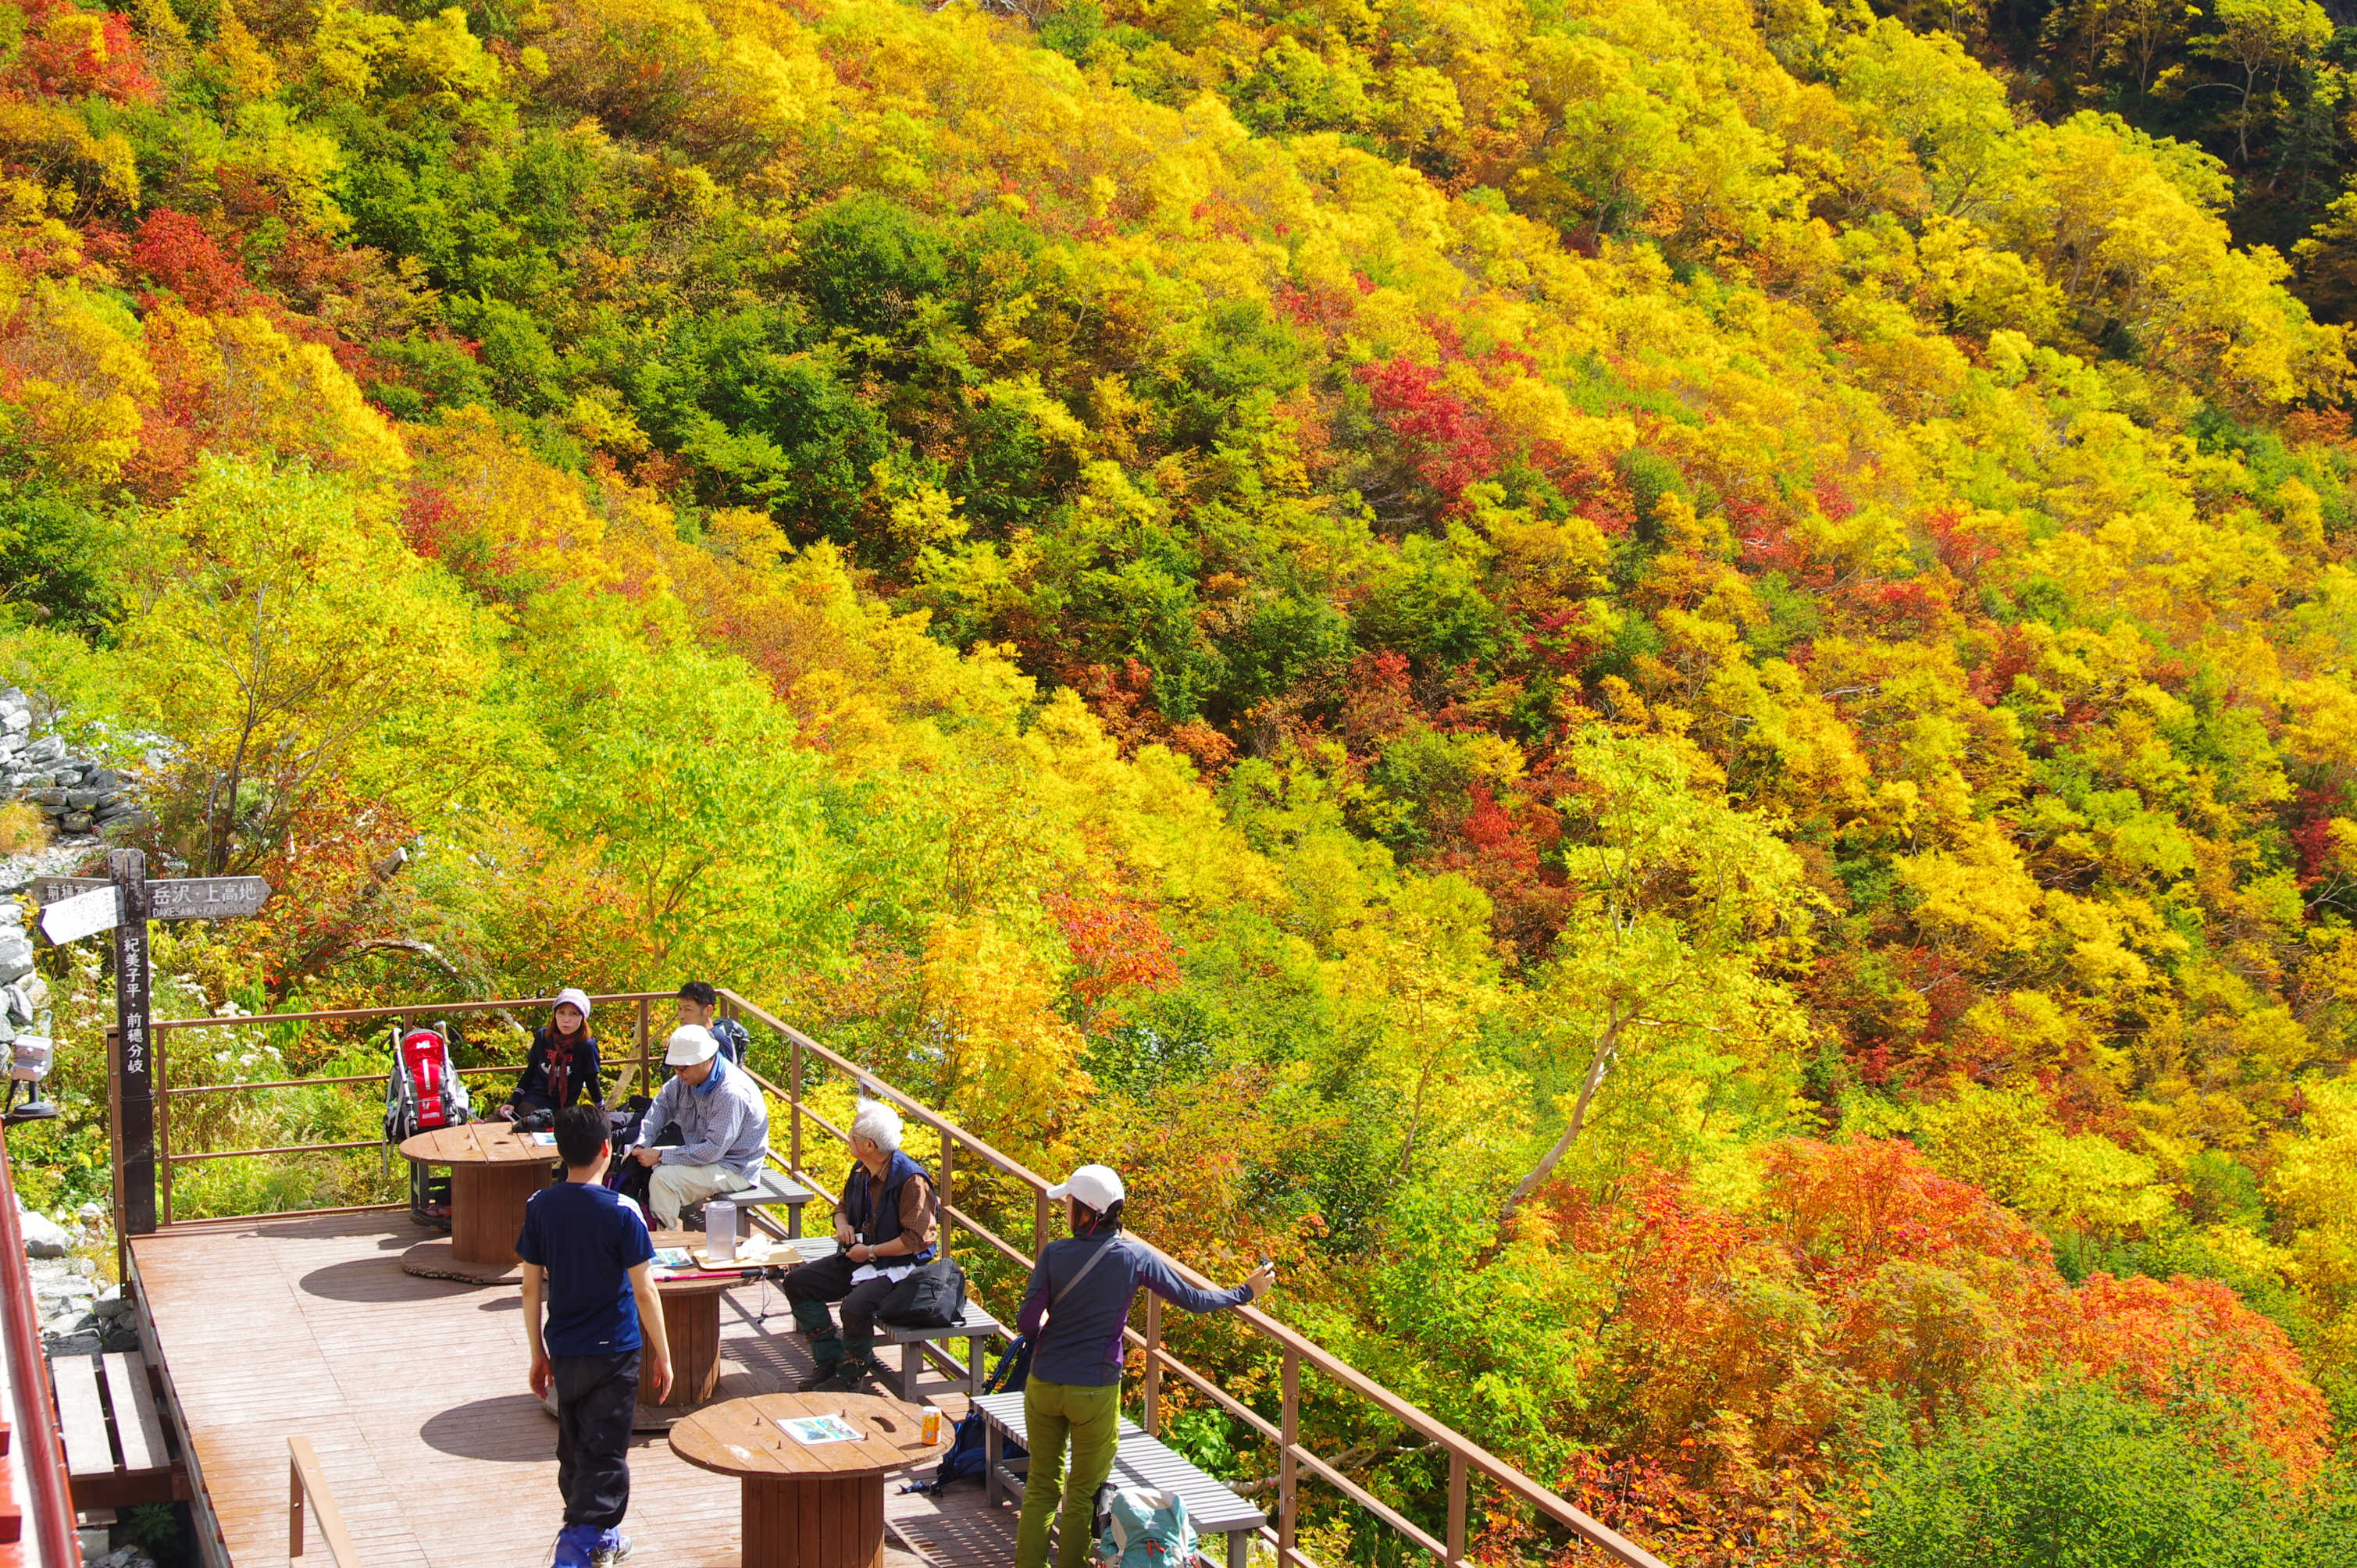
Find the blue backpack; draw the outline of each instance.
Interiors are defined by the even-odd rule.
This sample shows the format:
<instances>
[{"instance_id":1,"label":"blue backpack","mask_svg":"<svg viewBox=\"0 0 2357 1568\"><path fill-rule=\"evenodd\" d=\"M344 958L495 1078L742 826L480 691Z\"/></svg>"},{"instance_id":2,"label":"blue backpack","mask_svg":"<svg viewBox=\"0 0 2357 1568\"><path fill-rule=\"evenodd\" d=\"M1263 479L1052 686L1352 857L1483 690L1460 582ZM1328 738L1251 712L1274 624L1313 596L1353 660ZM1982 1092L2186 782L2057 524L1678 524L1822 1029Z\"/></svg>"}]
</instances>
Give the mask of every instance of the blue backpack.
<instances>
[{"instance_id":1,"label":"blue backpack","mask_svg":"<svg viewBox=\"0 0 2357 1568\"><path fill-rule=\"evenodd\" d=\"M940 1463L933 1481L903 1489L930 1495L940 1493L954 1481L983 1478L986 1459L984 1414L977 1409L971 1409L956 1424L952 1444ZM1000 1357L983 1390L984 1394L1019 1391L1026 1386L1032 1348L1028 1337L1018 1337ZM1027 1450L1010 1441L1003 1444L1003 1458L1028 1457Z\"/></svg>"},{"instance_id":2,"label":"blue backpack","mask_svg":"<svg viewBox=\"0 0 2357 1568\"><path fill-rule=\"evenodd\" d=\"M1103 1568L1188 1568L1197 1555L1198 1538L1187 1517L1184 1502L1176 1493L1138 1487L1124 1487L1112 1493L1106 1504L1107 1522L1095 1548L1094 1562Z\"/></svg>"}]
</instances>

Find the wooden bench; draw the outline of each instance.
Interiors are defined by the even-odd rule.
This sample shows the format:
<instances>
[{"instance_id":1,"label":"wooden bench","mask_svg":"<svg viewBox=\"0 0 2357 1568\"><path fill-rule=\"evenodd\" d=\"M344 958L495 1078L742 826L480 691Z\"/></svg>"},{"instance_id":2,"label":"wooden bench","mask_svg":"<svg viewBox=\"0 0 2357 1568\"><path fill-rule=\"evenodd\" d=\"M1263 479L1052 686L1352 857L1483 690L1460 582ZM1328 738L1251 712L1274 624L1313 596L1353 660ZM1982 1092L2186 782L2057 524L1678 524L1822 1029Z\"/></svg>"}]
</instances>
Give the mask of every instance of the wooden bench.
<instances>
[{"instance_id":1,"label":"wooden bench","mask_svg":"<svg viewBox=\"0 0 2357 1568\"><path fill-rule=\"evenodd\" d=\"M1143 1487L1176 1494L1184 1504L1189 1521L1199 1536L1225 1535L1227 1568L1246 1568L1251 1541L1268 1520L1263 1511L1125 1418L1119 1419L1117 1447L1109 1484L1117 1487ZM985 1446L985 1501L993 1505L1020 1492L1023 1478L1003 1457L1006 1443L1027 1443L1022 1392L976 1396L972 1406L984 1413Z\"/></svg>"},{"instance_id":2,"label":"wooden bench","mask_svg":"<svg viewBox=\"0 0 2357 1568\"><path fill-rule=\"evenodd\" d=\"M722 1196L740 1208L781 1206L788 1208L788 1240L800 1240L802 1235L802 1208L816 1195L774 1168L764 1166L752 1187Z\"/></svg>"},{"instance_id":3,"label":"wooden bench","mask_svg":"<svg viewBox=\"0 0 2357 1568\"><path fill-rule=\"evenodd\" d=\"M78 1509L119 1509L140 1503L168 1503L191 1498L185 1468L171 1457L143 1356L135 1352L66 1355L51 1358L49 1365L73 1499Z\"/></svg>"},{"instance_id":4,"label":"wooden bench","mask_svg":"<svg viewBox=\"0 0 2357 1568\"><path fill-rule=\"evenodd\" d=\"M920 1402L924 1365L929 1359L948 1374L947 1380L932 1383L934 1391L953 1390L972 1396L979 1394L988 1372L986 1347L991 1337L1006 1336L1006 1329L970 1296L959 1323L942 1326L906 1326L879 1322L877 1326L889 1343L901 1348L897 1395L909 1403ZM802 1262L814 1262L834 1254L837 1244L830 1238L799 1238L791 1242ZM966 1340L967 1359L962 1366L943 1345L961 1338Z\"/></svg>"}]
</instances>

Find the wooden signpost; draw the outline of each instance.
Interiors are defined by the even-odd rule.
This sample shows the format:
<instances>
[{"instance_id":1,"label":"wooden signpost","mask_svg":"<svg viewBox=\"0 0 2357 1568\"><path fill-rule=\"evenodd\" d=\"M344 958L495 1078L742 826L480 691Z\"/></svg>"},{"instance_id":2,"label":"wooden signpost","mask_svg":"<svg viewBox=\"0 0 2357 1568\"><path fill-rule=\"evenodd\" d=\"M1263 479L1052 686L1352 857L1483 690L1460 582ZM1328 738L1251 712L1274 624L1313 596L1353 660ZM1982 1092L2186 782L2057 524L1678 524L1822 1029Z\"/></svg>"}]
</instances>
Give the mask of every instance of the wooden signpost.
<instances>
[{"instance_id":1,"label":"wooden signpost","mask_svg":"<svg viewBox=\"0 0 2357 1568\"><path fill-rule=\"evenodd\" d=\"M118 1235L150 1234L157 1225L149 920L243 916L257 913L272 890L260 877L146 879L144 852L118 849L110 854L109 878L46 878L34 884L43 933L59 945L112 929L114 934L118 1023L112 1034Z\"/></svg>"}]
</instances>

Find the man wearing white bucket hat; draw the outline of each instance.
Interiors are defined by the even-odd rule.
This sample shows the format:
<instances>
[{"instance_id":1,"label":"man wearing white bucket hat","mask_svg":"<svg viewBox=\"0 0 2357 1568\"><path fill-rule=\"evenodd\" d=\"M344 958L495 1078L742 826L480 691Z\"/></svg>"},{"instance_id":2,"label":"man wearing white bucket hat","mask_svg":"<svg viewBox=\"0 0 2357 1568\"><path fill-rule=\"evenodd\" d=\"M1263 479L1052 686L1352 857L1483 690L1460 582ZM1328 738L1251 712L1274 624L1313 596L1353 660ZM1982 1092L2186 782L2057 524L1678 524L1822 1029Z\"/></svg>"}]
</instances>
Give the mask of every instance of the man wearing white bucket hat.
<instances>
[{"instance_id":1,"label":"man wearing white bucket hat","mask_svg":"<svg viewBox=\"0 0 2357 1568\"><path fill-rule=\"evenodd\" d=\"M674 1071L641 1120L639 1141L630 1156L650 1168L649 1202L660 1229L677 1228L683 1208L752 1187L767 1155L768 1111L762 1093L748 1072L723 1060L712 1034L699 1026L682 1026L668 1037L664 1060ZM653 1142L666 1127L675 1127L681 1141L677 1146L656 1146Z\"/></svg>"},{"instance_id":2,"label":"man wearing white bucket hat","mask_svg":"<svg viewBox=\"0 0 2357 1568\"><path fill-rule=\"evenodd\" d=\"M1082 1568L1091 1551L1095 1494L1111 1471L1117 1444L1123 1341L1130 1304L1141 1285L1184 1310L1200 1313L1239 1306L1264 1294L1276 1282L1275 1266L1265 1262L1243 1284L1227 1291L1200 1291L1186 1283L1158 1253L1120 1234L1125 1194L1120 1176L1107 1166L1088 1164L1047 1190L1049 1198L1066 1202L1072 1236L1049 1245L1035 1265L1017 1322L1034 1347L1024 1398L1029 1465L1018 1521L1015 1568L1046 1568L1049 1524L1060 1509L1057 1568ZM1071 1449L1070 1475L1064 1475L1067 1443Z\"/></svg>"}]
</instances>

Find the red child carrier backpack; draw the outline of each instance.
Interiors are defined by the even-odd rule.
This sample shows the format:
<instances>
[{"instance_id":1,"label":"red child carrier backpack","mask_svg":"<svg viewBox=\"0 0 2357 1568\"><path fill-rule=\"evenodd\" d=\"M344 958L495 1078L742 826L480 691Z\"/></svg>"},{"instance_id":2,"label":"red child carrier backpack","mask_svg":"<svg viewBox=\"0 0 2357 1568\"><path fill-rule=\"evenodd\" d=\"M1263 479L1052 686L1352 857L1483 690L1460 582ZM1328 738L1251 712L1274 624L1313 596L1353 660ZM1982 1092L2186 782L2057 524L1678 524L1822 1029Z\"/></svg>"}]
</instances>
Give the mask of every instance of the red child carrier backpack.
<instances>
[{"instance_id":1,"label":"red child carrier backpack","mask_svg":"<svg viewBox=\"0 0 2357 1568\"><path fill-rule=\"evenodd\" d=\"M426 1026L403 1029L396 1026L392 1037L392 1060L383 1127L386 1143L395 1145L416 1133L465 1123L471 1119L468 1097L451 1058L451 1040L456 1031ZM429 1177L427 1165L411 1165L411 1214L416 1223L447 1230L451 1223L448 1176Z\"/></svg>"}]
</instances>

